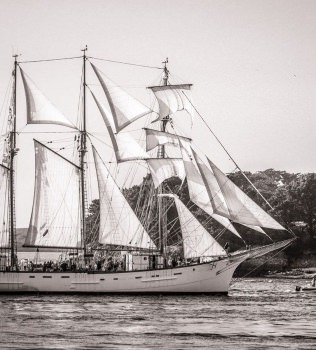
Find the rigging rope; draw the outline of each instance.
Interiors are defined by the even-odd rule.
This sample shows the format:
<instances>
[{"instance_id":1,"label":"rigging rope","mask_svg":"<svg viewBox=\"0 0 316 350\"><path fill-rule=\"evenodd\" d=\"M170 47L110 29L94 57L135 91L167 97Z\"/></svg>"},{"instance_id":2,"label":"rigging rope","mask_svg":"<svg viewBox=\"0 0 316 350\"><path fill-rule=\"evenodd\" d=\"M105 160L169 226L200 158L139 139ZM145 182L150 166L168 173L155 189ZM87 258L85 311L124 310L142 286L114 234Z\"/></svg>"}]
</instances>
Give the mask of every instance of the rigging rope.
<instances>
[{"instance_id":1,"label":"rigging rope","mask_svg":"<svg viewBox=\"0 0 316 350\"><path fill-rule=\"evenodd\" d=\"M19 61L18 64L31 63L48 62L55 61L68 60L77 59L81 58L82 60L82 56L75 56L73 57L57 58L49 59L35 60L23 61Z\"/></svg>"},{"instance_id":2,"label":"rigging rope","mask_svg":"<svg viewBox=\"0 0 316 350\"><path fill-rule=\"evenodd\" d=\"M191 101L183 91L182 92L193 108L198 115L212 134L224 150L236 167L242 174L255 190L260 196L268 205L273 211L274 209L270 203L267 200L260 192L251 181L238 165L236 162L222 143L213 131L209 126L205 120L192 103Z\"/></svg>"},{"instance_id":3,"label":"rigging rope","mask_svg":"<svg viewBox=\"0 0 316 350\"><path fill-rule=\"evenodd\" d=\"M230 287L235 284L240 280L250 275L251 273L259 268L265 264L270 260L276 256L288 247L292 242L290 242L290 243L286 245L278 251L275 254L268 258L261 264L257 266L243 276L238 278L234 279L233 283L230 286Z\"/></svg>"},{"instance_id":4,"label":"rigging rope","mask_svg":"<svg viewBox=\"0 0 316 350\"><path fill-rule=\"evenodd\" d=\"M89 56L87 56L87 58L92 59L103 61L114 63L122 64L127 65L135 66L139 67L155 69L160 69L160 70L164 69L161 67L151 66L138 64L127 62L112 60L100 58Z\"/></svg>"}]
</instances>

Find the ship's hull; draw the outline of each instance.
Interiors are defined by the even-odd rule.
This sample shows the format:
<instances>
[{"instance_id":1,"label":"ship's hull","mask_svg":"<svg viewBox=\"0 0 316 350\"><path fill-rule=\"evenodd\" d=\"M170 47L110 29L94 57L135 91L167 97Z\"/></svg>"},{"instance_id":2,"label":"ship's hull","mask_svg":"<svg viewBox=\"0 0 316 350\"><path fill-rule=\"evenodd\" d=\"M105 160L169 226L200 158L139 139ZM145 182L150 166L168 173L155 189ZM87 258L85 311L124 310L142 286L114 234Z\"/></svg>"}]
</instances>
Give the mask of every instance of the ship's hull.
<instances>
[{"instance_id":1,"label":"ship's hull","mask_svg":"<svg viewBox=\"0 0 316 350\"><path fill-rule=\"evenodd\" d=\"M246 251L233 253L225 258L219 259L206 263L170 268L152 270L112 272L34 272L24 271L0 272L0 293L85 293L197 293L228 293L229 286L234 272L239 265L245 260L261 256L278 249L286 247L294 241L291 239Z\"/></svg>"},{"instance_id":2,"label":"ship's hull","mask_svg":"<svg viewBox=\"0 0 316 350\"><path fill-rule=\"evenodd\" d=\"M242 257L228 258L208 263L199 264L173 268L124 272L16 272L0 272L0 292L5 293L17 292L24 293L32 292L55 293L227 293L233 273L239 264L246 259L246 255Z\"/></svg>"}]
</instances>

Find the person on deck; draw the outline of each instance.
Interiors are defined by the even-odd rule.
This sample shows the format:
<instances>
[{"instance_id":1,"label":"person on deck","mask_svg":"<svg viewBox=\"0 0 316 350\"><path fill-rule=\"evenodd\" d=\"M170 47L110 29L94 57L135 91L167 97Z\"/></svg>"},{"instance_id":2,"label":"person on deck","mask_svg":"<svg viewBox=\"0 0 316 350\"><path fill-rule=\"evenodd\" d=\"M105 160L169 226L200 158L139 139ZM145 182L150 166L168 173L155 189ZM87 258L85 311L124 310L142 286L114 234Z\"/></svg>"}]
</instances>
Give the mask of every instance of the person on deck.
<instances>
[{"instance_id":1,"label":"person on deck","mask_svg":"<svg viewBox=\"0 0 316 350\"><path fill-rule=\"evenodd\" d=\"M224 251L225 250L228 256L230 256L230 246L228 242L227 241L224 247Z\"/></svg>"}]
</instances>

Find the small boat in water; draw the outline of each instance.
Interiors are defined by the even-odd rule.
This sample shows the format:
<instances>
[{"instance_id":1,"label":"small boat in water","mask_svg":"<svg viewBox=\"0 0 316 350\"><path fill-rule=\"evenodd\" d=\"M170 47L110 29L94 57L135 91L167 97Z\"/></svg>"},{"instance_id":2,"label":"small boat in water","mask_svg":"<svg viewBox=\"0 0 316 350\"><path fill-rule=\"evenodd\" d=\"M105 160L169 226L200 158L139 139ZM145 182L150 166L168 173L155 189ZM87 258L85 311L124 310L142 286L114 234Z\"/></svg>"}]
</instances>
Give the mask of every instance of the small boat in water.
<instances>
[{"instance_id":1,"label":"small boat in water","mask_svg":"<svg viewBox=\"0 0 316 350\"><path fill-rule=\"evenodd\" d=\"M296 291L308 292L312 292L316 293L316 275L315 275L312 280L310 284L310 285L305 286L301 287L302 286L296 286Z\"/></svg>"},{"instance_id":2,"label":"small boat in water","mask_svg":"<svg viewBox=\"0 0 316 350\"><path fill-rule=\"evenodd\" d=\"M316 287L308 286L303 287L299 286L296 286L296 291L308 292L312 292L316 293Z\"/></svg>"}]
</instances>

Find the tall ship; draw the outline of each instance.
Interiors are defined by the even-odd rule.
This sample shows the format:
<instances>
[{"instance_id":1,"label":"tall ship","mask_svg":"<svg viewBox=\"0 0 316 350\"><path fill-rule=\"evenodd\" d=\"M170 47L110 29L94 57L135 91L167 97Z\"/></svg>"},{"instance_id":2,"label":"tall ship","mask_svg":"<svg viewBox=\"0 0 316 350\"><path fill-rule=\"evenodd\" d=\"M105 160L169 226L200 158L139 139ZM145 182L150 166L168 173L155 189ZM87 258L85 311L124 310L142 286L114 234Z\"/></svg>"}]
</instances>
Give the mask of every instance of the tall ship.
<instances>
[{"instance_id":1,"label":"tall ship","mask_svg":"<svg viewBox=\"0 0 316 350\"><path fill-rule=\"evenodd\" d=\"M1 136L2 158L0 166L0 214L2 222L0 233L0 292L105 293L228 293L234 271L242 262L285 248L295 240L294 235L283 227L230 180L211 159L212 149L206 156L191 134L194 118L200 118L211 132L192 100L192 84L171 82L167 59L160 68L160 83L140 87L153 99L150 106L130 94L127 88L113 82L97 64L103 59L88 56L86 47L81 56L64 59L82 61L82 66L77 121L67 118L46 96L29 75L27 62L36 65L36 61L19 61L15 55L11 83L1 123L5 126ZM20 159L19 138L31 124L39 124L34 134L35 175L32 210L24 246L44 255L49 249L60 252L62 257L59 262L18 260L16 220L20 210L16 210L16 203L25 200L26 188L15 186L20 176L26 185L32 172L20 171L19 163L27 160ZM250 246L245 241L239 227L270 238L270 244ZM130 177L140 184L128 191ZM239 241L241 248L231 250L231 241ZM18 128L19 117L25 125L22 131ZM19 92L23 87L26 101L17 101L24 94ZM223 234L228 239L225 245L222 240ZM197 210L202 214L203 220L196 215ZM52 63L63 59L52 59ZM183 194L186 188L188 198ZM64 89L60 83L58 90ZM237 170L241 170L233 160Z\"/></svg>"}]
</instances>

